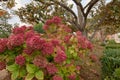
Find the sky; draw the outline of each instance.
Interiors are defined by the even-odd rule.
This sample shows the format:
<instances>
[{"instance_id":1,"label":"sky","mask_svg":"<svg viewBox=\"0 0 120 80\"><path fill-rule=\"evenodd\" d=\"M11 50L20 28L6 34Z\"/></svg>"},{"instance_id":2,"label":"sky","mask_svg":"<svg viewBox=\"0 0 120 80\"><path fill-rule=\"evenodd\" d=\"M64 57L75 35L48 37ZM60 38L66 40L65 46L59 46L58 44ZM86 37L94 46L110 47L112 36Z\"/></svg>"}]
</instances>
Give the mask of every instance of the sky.
<instances>
[{"instance_id":1,"label":"sky","mask_svg":"<svg viewBox=\"0 0 120 80\"><path fill-rule=\"evenodd\" d=\"M29 4L32 0L15 0L16 4L15 7L11 8L14 10L17 10L19 8L25 6L25 4ZM18 16L14 15L12 15L12 19L9 20L9 23L12 24L19 23L20 25L24 25L25 23L20 22L20 20ZM82 5L84 6L91 0L82 0ZM73 6L73 11L76 12L77 12L76 6ZM72 0L69 0L68 2L69 4L73 4ZM110 0L107 0L108 3Z\"/></svg>"}]
</instances>

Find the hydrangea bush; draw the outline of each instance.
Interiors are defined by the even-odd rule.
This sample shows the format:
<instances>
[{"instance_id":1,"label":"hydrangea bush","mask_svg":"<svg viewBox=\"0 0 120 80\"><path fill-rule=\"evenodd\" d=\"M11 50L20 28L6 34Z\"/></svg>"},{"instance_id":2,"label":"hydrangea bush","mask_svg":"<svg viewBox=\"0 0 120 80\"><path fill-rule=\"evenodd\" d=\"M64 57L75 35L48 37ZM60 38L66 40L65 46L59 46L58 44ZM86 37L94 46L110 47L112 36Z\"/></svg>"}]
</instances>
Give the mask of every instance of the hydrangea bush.
<instances>
[{"instance_id":1,"label":"hydrangea bush","mask_svg":"<svg viewBox=\"0 0 120 80\"><path fill-rule=\"evenodd\" d=\"M12 33L8 38L4 38L0 39L0 70L4 69L6 68L11 74L11 79L14 80L80 80L80 76L79 76L82 63L83 62L82 59L83 56L87 56L89 50L92 50L92 44L83 36L82 35L80 31L75 32L75 34L73 34L72 30L66 25L62 23L60 18L58 17L54 17L51 19L46 21L43 27L45 33L43 34L38 33L32 29L34 28L30 26L24 26L18 27L13 29Z\"/></svg>"}]
</instances>

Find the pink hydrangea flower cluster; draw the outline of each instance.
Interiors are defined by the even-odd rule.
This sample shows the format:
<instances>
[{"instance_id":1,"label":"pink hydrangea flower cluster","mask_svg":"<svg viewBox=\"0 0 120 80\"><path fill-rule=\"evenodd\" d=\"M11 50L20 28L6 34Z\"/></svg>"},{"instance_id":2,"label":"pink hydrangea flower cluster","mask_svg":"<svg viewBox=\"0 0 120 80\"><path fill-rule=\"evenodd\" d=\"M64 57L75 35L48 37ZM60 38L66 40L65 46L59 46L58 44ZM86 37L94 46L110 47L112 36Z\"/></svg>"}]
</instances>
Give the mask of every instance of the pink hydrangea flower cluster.
<instances>
[{"instance_id":1,"label":"pink hydrangea flower cluster","mask_svg":"<svg viewBox=\"0 0 120 80\"><path fill-rule=\"evenodd\" d=\"M26 43L27 47L28 47L39 50L43 47L43 45L45 42L45 40L41 38L39 37L41 36L32 36L31 38L27 39Z\"/></svg>"},{"instance_id":2,"label":"pink hydrangea flower cluster","mask_svg":"<svg viewBox=\"0 0 120 80\"><path fill-rule=\"evenodd\" d=\"M28 47L24 49L23 52L24 53L28 55L33 55L31 54L35 51L33 50L35 49L29 48Z\"/></svg>"},{"instance_id":3,"label":"pink hydrangea flower cluster","mask_svg":"<svg viewBox=\"0 0 120 80\"><path fill-rule=\"evenodd\" d=\"M57 39L52 39L51 41L54 47L59 46L60 45L60 41Z\"/></svg>"},{"instance_id":4,"label":"pink hydrangea flower cluster","mask_svg":"<svg viewBox=\"0 0 120 80\"><path fill-rule=\"evenodd\" d=\"M93 46L90 42L91 41L88 41L86 37L84 37L80 31L77 31L76 34L78 41L78 46L84 49L88 49L87 48L91 50L92 50Z\"/></svg>"},{"instance_id":5,"label":"pink hydrangea flower cluster","mask_svg":"<svg viewBox=\"0 0 120 80\"><path fill-rule=\"evenodd\" d=\"M4 53L5 50L11 50L11 54L16 56L15 59L15 63L19 65L21 67L27 67L24 65L28 62L29 63L31 63L40 69L43 70L44 74L45 77L49 75L50 79L51 80L62 80L64 79L63 76L69 79L70 80L75 80L76 78L76 74L71 74L75 72L71 72L66 75L63 75L62 77L57 74L62 71L61 67L68 68L68 71L71 65L74 67L71 67L76 69L74 70L80 70L80 66L79 68L75 63L74 65L74 59L73 55L72 51L71 46L72 44L76 44L73 46L72 47L75 48L76 53L78 53L81 48L86 49L92 49L92 44L84 37L80 31L76 32L76 35L73 35L72 30L67 26L61 23L61 19L58 17L54 17L51 19L46 21L46 22L43 28L47 32L44 34L40 34L34 31L33 28L34 27L28 26L30 27L25 26L19 27L14 28L11 35L6 39L0 39L0 53ZM51 28L50 27L52 26L51 30L55 25L55 32L50 33L50 32L46 30ZM0 62L0 69L2 69L5 67L4 63ZM71 49L71 51L66 51L70 49ZM67 55L71 55L72 56L67 56ZM66 61L67 59L68 61L68 62ZM16 53L18 54L13 54ZM72 54L68 54L71 53L72 53ZM67 63L70 62L69 64ZM71 75L69 75L70 73ZM52 24L54 25L51 25ZM73 60L70 60L71 59ZM68 65L70 66L67 66Z\"/></svg>"},{"instance_id":6,"label":"pink hydrangea flower cluster","mask_svg":"<svg viewBox=\"0 0 120 80\"><path fill-rule=\"evenodd\" d=\"M69 80L76 80L76 75L74 74L72 74L68 76Z\"/></svg>"},{"instance_id":7,"label":"pink hydrangea flower cluster","mask_svg":"<svg viewBox=\"0 0 120 80\"><path fill-rule=\"evenodd\" d=\"M48 54L48 55L53 53L54 51L54 47L52 43L51 42L47 42L43 44L42 51L43 54Z\"/></svg>"},{"instance_id":8,"label":"pink hydrangea flower cluster","mask_svg":"<svg viewBox=\"0 0 120 80\"><path fill-rule=\"evenodd\" d=\"M34 31L32 30L30 30L25 33L25 38L26 40L34 36L36 36Z\"/></svg>"},{"instance_id":9,"label":"pink hydrangea flower cluster","mask_svg":"<svg viewBox=\"0 0 120 80\"><path fill-rule=\"evenodd\" d=\"M61 23L61 18L60 18L56 16L54 17L53 18L46 21L44 26L43 29L46 30L50 27L48 26L52 24L57 24L57 25Z\"/></svg>"},{"instance_id":10,"label":"pink hydrangea flower cluster","mask_svg":"<svg viewBox=\"0 0 120 80\"><path fill-rule=\"evenodd\" d=\"M72 32L71 28L70 28L67 26L63 24L60 24L60 26L63 30L64 29L65 32L71 33Z\"/></svg>"},{"instance_id":11,"label":"pink hydrangea flower cluster","mask_svg":"<svg viewBox=\"0 0 120 80\"><path fill-rule=\"evenodd\" d=\"M26 26L20 26L22 27L17 28L19 27L14 28L12 32L14 34L18 34L23 33L24 35L26 28Z\"/></svg>"},{"instance_id":12,"label":"pink hydrangea flower cluster","mask_svg":"<svg viewBox=\"0 0 120 80\"><path fill-rule=\"evenodd\" d=\"M64 42L67 43L71 42L69 41L72 36L73 35L66 35L64 38Z\"/></svg>"},{"instance_id":13,"label":"pink hydrangea flower cluster","mask_svg":"<svg viewBox=\"0 0 120 80\"><path fill-rule=\"evenodd\" d=\"M0 53L4 52L7 46L7 41L9 41L5 38L1 39L0 40Z\"/></svg>"},{"instance_id":14,"label":"pink hydrangea flower cluster","mask_svg":"<svg viewBox=\"0 0 120 80\"><path fill-rule=\"evenodd\" d=\"M93 62L97 62L98 60L98 59L97 55L93 54L92 54L88 56L90 57L90 58Z\"/></svg>"},{"instance_id":15,"label":"pink hydrangea flower cluster","mask_svg":"<svg viewBox=\"0 0 120 80\"><path fill-rule=\"evenodd\" d=\"M48 73L52 75L56 73L57 71L58 73L58 70L56 66L54 64L50 63L46 66L46 68Z\"/></svg>"},{"instance_id":16,"label":"pink hydrangea flower cluster","mask_svg":"<svg viewBox=\"0 0 120 80\"><path fill-rule=\"evenodd\" d=\"M52 80L62 80L64 79L60 76L58 75L54 75L56 76L53 76Z\"/></svg>"},{"instance_id":17,"label":"pink hydrangea flower cluster","mask_svg":"<svg viewBox=\"0 0 120 80\"><path fill-rule=\"evenodd\" d=\"M48 63L46 59L47 58L45 58L42 56L36 56L33 61L33 63L37 66L41 68L46 68L46 67Z\"/></svg>"},{"instance_id":18,"label":"pink hydrangea flower cluster","mask_svg":"<svg viewBox=\"0 0 120 80\"><path fill-rule=\"evenodd\" d=\"M16 47L22 45L24 42L24 38L23 34L15 34L17 35L14 34L10 36L8 40L8 43L7 44L9 49L13 48L11 47Z\"/></svg>"},{"instance_id":19,"label":"pink hydrangea flower cluster","mask_svg":"<svg viewBox=\"0 0 120 80\"><path fill-rule=\"evenodd\" d=\"M60 63L66 60L67 57L64 51L60 49L58 49L57 52L56 57L55 55L54 60L56 63Z\"/></svg>"},{"instance_id":20,"label":"pink hydrangea flower cluster","mask_svg":"<svg viewBox=\"0 0 120 80\"><path fill-rule=\"evenodd\" d=\"M17 64L21 66L23 66L25 64L25 60L26 61L24 56L20 55L18 55L15 59L16 64Z\"/></svg>"},{"instance_id":21,"label":"pink hydrangea flower cluster","mask_svg":"<svg viewBox=\"0 0 120 80\"><path fill-rule=\"evenodd\" d=\"M5 62L0 62L0 70L2 70L6 68L6 66Z\"/></svg>"}]
</instances>

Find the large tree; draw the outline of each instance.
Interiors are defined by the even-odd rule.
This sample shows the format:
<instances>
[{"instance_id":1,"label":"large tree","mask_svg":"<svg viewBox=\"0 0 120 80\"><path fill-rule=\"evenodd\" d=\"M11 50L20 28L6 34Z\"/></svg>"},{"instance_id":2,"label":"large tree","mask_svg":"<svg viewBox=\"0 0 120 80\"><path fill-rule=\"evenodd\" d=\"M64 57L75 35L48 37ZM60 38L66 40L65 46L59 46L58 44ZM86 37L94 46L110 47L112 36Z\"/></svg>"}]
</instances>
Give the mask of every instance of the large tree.
<instances>
[{"instance_id":1,"label":"large tree","mask_svg":"<svg viewBox=\"0 0 120 80\"><path fill-rule=\"evenodd\" d=\"M42 21L43 22L47 19L45 18L49 18L49 16L57 15L62 17L65 21L70 23L70 24L74 25L75 28L83 32L85 32L87 19L89 13L92 8L99 0L90 0L90 2L84 6L83 6L81 2L83 0L34 0L34 2L28 5L25 6L27 7L23 7L17 11L17 13L21 19L21 20L31 22L31 21L36 22ZM73 1L73 2L77 9L77 12L74 12L72 8L72 5L68 5L69 1Z\"/></svg>"},{"instance_id":2,"label":"large tree","mask_svg":"<svg viewBox=\"0 0 120 80\"><path fill-rule=\"evenodd\" d=\"M114 34L120 32L120 4L119 6L120 2L119 0L111 0L111 2L107 3L105 3L105 0L101 0L101 3L99 5L99 9L95 9L97 10L94 12L92 12L92 17L89 21L89 25L87 25L89 29L89 31L90 31L94 32L91 38L93 38L95 33L99 30L100 31L101 29L101 32L103 35L105 39L105 36L109 34L110 36L110 34ZM90 26L92 27L89 27Z\"/></svg>"}]
</instances>

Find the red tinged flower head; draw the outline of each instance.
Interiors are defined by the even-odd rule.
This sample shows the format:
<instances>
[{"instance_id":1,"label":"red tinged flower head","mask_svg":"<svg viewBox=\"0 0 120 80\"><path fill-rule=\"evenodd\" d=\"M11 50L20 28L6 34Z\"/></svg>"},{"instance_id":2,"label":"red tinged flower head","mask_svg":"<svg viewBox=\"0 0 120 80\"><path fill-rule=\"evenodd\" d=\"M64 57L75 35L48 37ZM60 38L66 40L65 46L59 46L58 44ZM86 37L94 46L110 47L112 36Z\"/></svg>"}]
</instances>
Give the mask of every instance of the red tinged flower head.
<instances>
[{"instance_id":1,"label":"red tinged flower head","mask_svg":"<svg viewBox=\"0 0 120 80\"><path fill-rule=\"evenodd\" d=\"M65 32L71 33L72 31L73 30L69 27L65 25L62 25L62 29L63 28Z\"/></svg>"},{"instance_id":2,"label":"red tinged flower head","mask_svg":"<svg viewBox=\"0 0 120 80\"><path fill-rule=\"evenodd\" d=\"M79 71L81 68L81 66L77 65L76 67L76 71L77 69Z\"/></svg>"},{"instance_id":3,"label":"red tinged flower head","mask_svg":"<svg viewBox=\"0 0 120 80\"><path fill-rule=\"evenodd\" d=\"M0 53L4 52L5 48L5 47L0 44Z\"/></svg>"},{"instance_id":4,"label":"red tinged flower head","mask_svg":"<svg viewBox=\"0 0 120 80\"><path fill-rule=\"evenodd\" d=\"M6 66L5 62L0 62L0 70L2 70L6 68Z\"/></svg>"},{"instance_id":5,"label":"red tinged flower head","mask_svg":"<svg viewBox=\"0 0 120 80\"><path fill-rule=\"evenodd\" d=\"M51 19L47 20L46 20L45 24L47 25L51 25L53 22L53 20Z\"/></svg>"},{"instance_id":6,"label":"red tinged flower head","mask_svg":"<svg viewBox=\"0 0 120 80\"><path fill-rule=\"evenodd\" d=\"M33 27L34 26L27 26L27 30L34 30Z\"/></svg>"},{"instance_id":7,"label":"red tinged flower head","mask_svg":"<svg viewBox=\"0 0 120 80\"><path fill-rule=\"evenodd\" d=\"M69 43L70 39L72 36L73 35L66 35L64 38L64 42L67 43Z\"/></svg>"},{"instance_id":8,"label":"red tinged flower head","mask_svg":"<svg viewBox=\"0 0 120 80\"><path fill-rule=\"evenodd\" d=\"M81 48L86 49L87 49L87 44L85 43L81 43Z\"/></svg>"},{"instance_id":9,"label":"red tinged flower head","mask_svg":"<svg viewBox=\"0 0 120 80\"><path fill-rule=\"evenodd\" d=\"M54 47L52 43L50 42L45 42L43 45L42 49L42 53L45 54L49 55L53 53L54 51Z\"/></svg>"},{"instance_id":10,"label":"red tinged flower head","mask_svg":"<svg viewBox=\"0 0 120 80\"><path fill-rule=\"evenodd\" d=\"M54 75L52 79L53 80L63 80L63 78L62 77L58 75Z\"/></svg>"},{"instance_id":11,"label":"red tinged flower head","mask_svg":"<svg viewBox=\"0 0 120 80\"><path fill-rule=\"evenodd\" d=\"M34 65L35 65L41 68L45 68L47 66L47 62L46 58L45 58L41 56L36 56L38 57L35 57L33 61Z\"/></svg>"},{"instance_id":12,"label":"red tinged flower head","mask_svg":"<svg viewBox=\"0 0 120 80\"><path fill-rule=\"evenodd\" d=\"M34 51L35 50L31 48L27 48L23 50L24 53L28 55L31 55Z\"/></svg>"},{"instance_id":13,"label":"red tinged flower head","mask_svg":"<svg viewBox=\"0 0 120 80\"><path fill-rule=\"evenodd\" d=\"M56 63L60 63L66 60L67 57L64 51L60 49L58 49L57 52L56 57L55 55L54 60Z\"/></svg>"},{"instance_id":14,"label":"red tinged flower head","mask_svg":"<svg viewBox=\"0 0 120 80\"><path fill-rule=\"evenodd\" d=\"M61 23L61 18L57 16L54 16L52 19L53 23L57 24Z\"/></svg>"},{"instance_id":15,"label":"red tinged flower head","mask_svg":"<svg viewBox=\"0 0 120 80\"><path fill-rule=\"evenodd\" d=\"M52 39L51 41L54 46L59 46L60 45L60 41L57 39Z\"/></svg>"},{"instance_id":16,"label":"red tinged flower head","mask_svg":"<svg viewBox=\"0 0 120 80\"><path fill-rule=\"evenodd\" d=\"M79 36L83 34L79 31L78 31L75 33Z\"/></svg>"},{"instance_id":17,"label":"red tinged flower head","mask_svg":"<svg viewBox=\"0 0 120 80\"><path fill-rule=\"evenodd\" d=\"M25 34L25 38L26 40L34 36L35 36L35 34L33 30L29 30L31 31L27 31Z\"/></svg>"},{"instance_id":18,"label":"red tinged flower head","mask_svg":"<svg viewBox=\"0 0 120 80\"><path fill-rule=\"evenodd\" d=\"M59 46L61 50L65 52L65 47L63 46Z\"/></svg>"},{"instance_id":19,"label":"red tinged flower head","mask_svg":"<svg viewBox=\"0 0 120 80\"><path fill-rule=\"evenodd\" d=\"M61 18L57 16L54 16L53 18L46 21L45 23L46 25L50 25L54 23L55 24L60 24L61 22Z\"/></svg>"},{"instance_id":20,"label":"red tinged flower head","mask_svg":"<svg viewBox=\"0 0 120 80\"><path fill-rule=\"evenodd\" d=\"M1 39L0 40L0 53L4 52L7 46L7 41L9 41L5 38Z\"/></svg>"},{"instance_id":21,"label":"red tinged flower head","mask_svg":"<svg viewBox=\"0 0 120 80\"><path fill-rule=\"evenodd\" d=\"M22 45L24 42L24 35L22 34L18 34L14 35L15 34L11 35L8 39L8 41L7 45L9 49L12 47L14 47Z\"/></svg>"},{"instance_id":22,"label":"red tinged flower head","mask_svg":"<svg viewBox=\"0 0 120 80\"><path fill-rule=\"evenodd\" d=\"M93 50L93 46L91 42L87 40L86 42L87 46L88 49Z\"/></svg>"},{"instance_id":23,"label":"red tinged flower head","mask_svg":"<svg viewBox=\"0 0 120 80\"><path fill-rule=\"evenodd\" d=\"M27 47L34 49L38 49L38 50L42 49L43 45L45 42L45 40L41 38L39 37L41 36L32 36L31 38L27 39L26 43Z\"/></svg>"},{"instance_id":24,"label":"red tinged flower head","mask_svg":"<svg viewBox=\"0 0 120 80\"><path fill-rule=\"evenodd\" d=\"M24 65L26 60L25 60L24 56L20 55L18 55L15 59L16 64L21 65L19 66L23 66Z\"/></svg>"},{"instance_id":25,"label":"red tinged flower head","mask_svg":"<svg viewBox=\"0 0 120 80\"><path fill-rule=\"evenodd\" d=\"M49 26L48 25L44 25L43 28L43 30L48 30L49 28Z\"/></svg>"},{"instance_id":26,"label":"red tinged flower head","mask_svg":"<svg viewBox=\"0 0 120 80\"><path fill-rule=\"evenodd\" d=\"M8 39L6 38L1 38L0 40L0 44L3 44L1 45L6 46L8 41Z\"/></svg>"},{"instance_id":27,"label":"red tinged flower head","mask_svg":"<svg viewBox=\"0 0 120 80\"><path fill-rule=\"evenodd\" d=\"M72 33L72 29L68 27L67 28L66 26L65 31L70 33L71 31Z\"/></svg>"},{"instance_id":28,"label":"red tinged flower head","mask_svg":"<svg viewBox=\"0 0 120 80\"><path fill-rule=\"evenodd\" d=\"M27 26L22 26L20 27L15 27L12 32L14 33L12 34L18 34L25 33L26 27Z\"/></svg>"},{"instance_id":29,"label":"red tinged flower head","mask_svg":"<svg viewBox=\"0 0 120 80\"><path fill-rule=\"evenodd\" d=\"M76 80L76 75L74 74L72 74L68 76L69 80Z\"/></svg>"},{"instance_id":30,"label":"red tinged flower head","mask_svg":"<svg viewBox=\"0 0 120 80\"><path fill-rule=\"evenodd\" d=\"M57 71L58 73L58 70L56 66L53 64L51 63L47 65L46 68L48 73L52 75L56 73Z\"/></svg>"},{"instance_id":31,"label":"red tinged flower head","mask_svg":"<svg viewBox=\"0 0 120 80\"><path fill-rule=\"evenodd\" d=\"M89 56L92 61L94 62L98 61L98 59L97 55L93 54L92 54Z\"/></svg>"},{"instance_id":32,"label":"red tinged flower head","mask_svg":"<svg viewBox=\"0 0 120 80\"><path fill-rule=\"evenodd\" d=\"M30 30L25 33L25 38L26 40L32 38L34 36L40 36L38 37L42 36L40 34L35 32L36 31Z\"/></svg>"},{"instance_id":33,"label":"red tinged flower head","mask_svg":"<svg viewBox=\"0 0 120 80\"><path fill-rule=\"evenodd\" d=\"M85 37L81 35L77 35L78 43L85 43L86 38Z\"/></svg>"}]
</instances>

